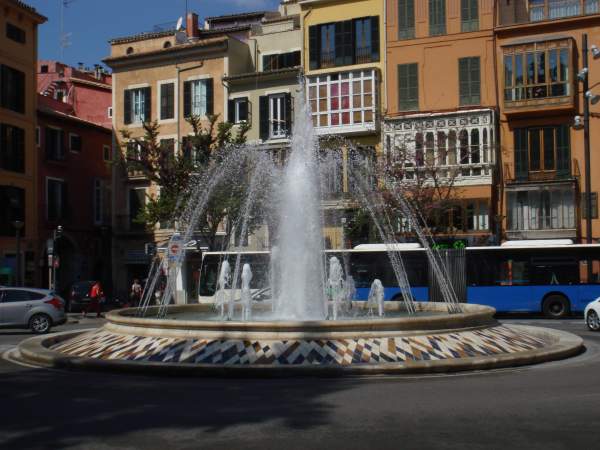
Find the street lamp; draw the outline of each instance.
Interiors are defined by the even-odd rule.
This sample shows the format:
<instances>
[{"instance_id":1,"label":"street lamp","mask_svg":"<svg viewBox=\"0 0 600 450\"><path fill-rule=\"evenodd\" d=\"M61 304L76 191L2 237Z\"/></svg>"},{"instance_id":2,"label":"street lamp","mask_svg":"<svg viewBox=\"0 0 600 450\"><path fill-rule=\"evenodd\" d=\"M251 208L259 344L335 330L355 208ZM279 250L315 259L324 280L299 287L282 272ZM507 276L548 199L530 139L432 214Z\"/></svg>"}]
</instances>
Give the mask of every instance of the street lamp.
<instances>
[{"instance_id":1,"label":"street lamp","mask_svg":"<svg viewBox=\"0 0 600 450\"><path fill-rule=\"evenodd\" d=\"M16 235L16 273L15 282L16 286L22 286L21 271L21 253L20 249L21 231L24 226L24 222L20 220L16 220L11 223L15 229Z\"/></svg>"}]
</instances>

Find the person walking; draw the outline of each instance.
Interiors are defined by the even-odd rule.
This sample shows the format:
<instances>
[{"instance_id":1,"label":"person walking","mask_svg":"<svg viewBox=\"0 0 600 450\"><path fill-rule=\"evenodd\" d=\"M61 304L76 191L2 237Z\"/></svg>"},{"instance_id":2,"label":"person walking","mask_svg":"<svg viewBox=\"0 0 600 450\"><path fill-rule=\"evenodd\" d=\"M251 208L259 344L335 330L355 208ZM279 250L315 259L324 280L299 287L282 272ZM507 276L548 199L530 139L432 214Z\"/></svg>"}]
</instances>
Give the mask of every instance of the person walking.
<instances>
[{"instance_id":1,"label":"person walking","mask_svg":"<svg viewBox=\"0 0 600 450\"><path fill-rule=\"evenodd\" d=\"M131 306L134 307L138 306L141 300L143 291L142 287L138 279L134 279L133 283L131 287L130 296Z\"/></svg>"},{"instance_id":2,"label":"person walking","mask_svg":"<svg viewBox=\"0 0 600 450\"><path fill-rule=\"evenodd\" d=\"M91 308L91 310L96 312L98 318L102 317L101 310L101 300L104 294L102 290L101 283L97 280L92 287L89 295L91 300L90 301L83 311L83 317L86 317Z\"/></svg>"}]
</instances>

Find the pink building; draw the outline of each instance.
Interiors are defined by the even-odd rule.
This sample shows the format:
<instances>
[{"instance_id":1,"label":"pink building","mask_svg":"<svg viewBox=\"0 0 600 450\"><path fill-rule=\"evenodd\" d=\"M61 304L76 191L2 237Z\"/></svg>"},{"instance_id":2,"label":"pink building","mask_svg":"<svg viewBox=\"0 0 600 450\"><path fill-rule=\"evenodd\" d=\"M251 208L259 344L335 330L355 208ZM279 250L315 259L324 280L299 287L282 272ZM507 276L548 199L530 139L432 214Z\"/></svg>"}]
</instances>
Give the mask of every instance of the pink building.
<instances>
[{"instance_id":1,"label":"pink building","mask_svg":"<svg viewBox=\"0 0 600 450\"><path fill-rule=\"evenodd\" d=\"M62 236L55 244L55 252L59 257L60 265L57 270L57 289L63 294L73 282L99 278L106 287L110 287L110 238L112 136L111 119L111 76L105 73L97 66L94 71L76 69L55 61L40 61L38 65L38 126L36 132L36 143L39 154L38 187L39 222L38 229L41 255L46 255L46 243L60 225L63 229ZM40 270L39 279L42 286L49 286L49 275L48 258L44 257L39 266Z\"/></svg>"}]
</instances>

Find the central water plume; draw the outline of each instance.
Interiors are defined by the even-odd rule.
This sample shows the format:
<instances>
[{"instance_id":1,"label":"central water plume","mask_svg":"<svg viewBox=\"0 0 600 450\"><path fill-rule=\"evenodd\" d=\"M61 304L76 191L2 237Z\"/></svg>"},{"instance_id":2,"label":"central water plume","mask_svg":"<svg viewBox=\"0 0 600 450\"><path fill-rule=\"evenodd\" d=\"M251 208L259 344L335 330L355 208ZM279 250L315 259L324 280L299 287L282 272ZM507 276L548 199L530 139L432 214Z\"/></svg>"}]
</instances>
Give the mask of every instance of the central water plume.
<instances>
[{"instance_id":1,"label":"central water plume","mask_svg":"<svg viewBox=\"0 0 600 450\"><path fill-rule=\"evenodd\" d=\"M317 151L318 147L310 116L302 91L296 98L294 123L295 127L291 144L291 154L283 175L280 194L280 208L278 243L278 262L275 276L278 280L278 298L274 299L274 313L277 318L292 320L324 320L326 316L326 304L324 290L324 275L321 200L319 184Z\"/></svg>"}]
</instances>

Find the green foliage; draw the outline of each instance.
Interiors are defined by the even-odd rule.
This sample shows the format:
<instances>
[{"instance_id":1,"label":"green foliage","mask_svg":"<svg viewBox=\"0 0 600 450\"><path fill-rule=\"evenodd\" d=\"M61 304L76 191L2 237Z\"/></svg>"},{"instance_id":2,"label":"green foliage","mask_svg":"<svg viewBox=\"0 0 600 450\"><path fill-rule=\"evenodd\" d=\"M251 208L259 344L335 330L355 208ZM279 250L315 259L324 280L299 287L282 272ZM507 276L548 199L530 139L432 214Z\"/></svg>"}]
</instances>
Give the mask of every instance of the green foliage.
<instances>
[{"instance_id":1,"label":"green foliage","mask_svg":"<svg viewBox=\"0 0 600 450\"><path fill-rule=\"evenodd\" d=\"M246 123L236 126L235 132L231 123L218 122L219 115L211 115L205 125L198 115L186 119L190 125L193 133L180 143L181 153L176 155L171 145L161 145L158 122L148 122L143 124L144 138L131 138L130 130L121 130L124 142L123 161L124 169L130 173L135 172L141 175L160 188L160 195L148 196L146 204L135 221L144 223L150 229L159 223L168 227L172 226L173 220L180 216L191 193L192 177L202 176L221 160L233 146L244 144L250 126ZM220 224L226 219L231 222L239 213L245 194L246 184L237 180L225 180L216 187L204 216L200 218L199 229L203 231L207 240L212 248Z\"/></svg>"}]
</instances>

